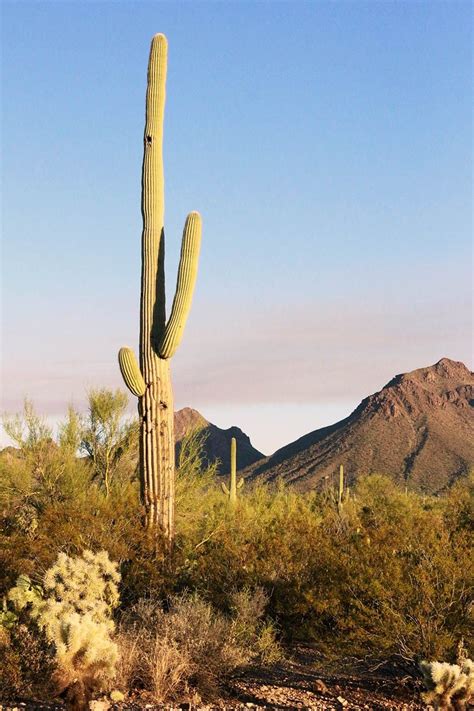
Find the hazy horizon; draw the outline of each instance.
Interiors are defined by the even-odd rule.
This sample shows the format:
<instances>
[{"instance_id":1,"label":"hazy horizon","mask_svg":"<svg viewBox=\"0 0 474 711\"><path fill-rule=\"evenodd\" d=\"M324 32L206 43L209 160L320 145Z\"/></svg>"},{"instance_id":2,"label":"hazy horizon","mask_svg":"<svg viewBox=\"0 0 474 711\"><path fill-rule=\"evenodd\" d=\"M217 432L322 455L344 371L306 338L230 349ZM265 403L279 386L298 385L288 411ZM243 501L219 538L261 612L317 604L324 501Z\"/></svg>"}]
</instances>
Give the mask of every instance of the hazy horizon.
<instances>
[{"instance_id":1,"label":"hazy horizon","mask_svg":"<svg viewBox=\"0 0 474 711\"><path fill-rule=\"evenodd\" d=\"M195 297L183 342L172 362L176 409L190 405L220 427L239 425L266 454L307 432L345 417L365 396L378 390L396 374L433 364L444 356L472 365L471 257L472 115L470 3L234 3L3 3L2 8L2 411L19 412L25 395L52 421L63 416L70 401L83 410L88 387L123 387L116 356L122 344L137 348L140 258L140 181L147 60L151 35L162 31L169 40L169 66L164 140L167 301L172 300L182 227L187 212L196 208L203 214L203 244Z\"/></svg>"}]
</instances>

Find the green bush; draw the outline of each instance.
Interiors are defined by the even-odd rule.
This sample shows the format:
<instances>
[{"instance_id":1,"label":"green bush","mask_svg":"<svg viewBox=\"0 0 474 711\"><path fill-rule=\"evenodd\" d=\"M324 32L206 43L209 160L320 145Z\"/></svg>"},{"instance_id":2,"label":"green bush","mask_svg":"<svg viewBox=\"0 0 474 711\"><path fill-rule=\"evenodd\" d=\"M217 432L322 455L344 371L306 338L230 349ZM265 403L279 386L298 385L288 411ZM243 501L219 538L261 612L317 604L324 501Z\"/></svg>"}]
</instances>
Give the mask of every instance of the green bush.
<instances>
[{"instance_id":1,"label":"green bush","mask_svg":"<svg viewBox=\"0 0 474 711\"><path fill-rule=\"evenodd\" d=\"M23 697L47 698L54 692L53 679L56 668L54 657L54 651L47 641L45 636L29 621L25 619L7 630L0 626L0 699L7 700Z\"/></svg>"}]
</instances>

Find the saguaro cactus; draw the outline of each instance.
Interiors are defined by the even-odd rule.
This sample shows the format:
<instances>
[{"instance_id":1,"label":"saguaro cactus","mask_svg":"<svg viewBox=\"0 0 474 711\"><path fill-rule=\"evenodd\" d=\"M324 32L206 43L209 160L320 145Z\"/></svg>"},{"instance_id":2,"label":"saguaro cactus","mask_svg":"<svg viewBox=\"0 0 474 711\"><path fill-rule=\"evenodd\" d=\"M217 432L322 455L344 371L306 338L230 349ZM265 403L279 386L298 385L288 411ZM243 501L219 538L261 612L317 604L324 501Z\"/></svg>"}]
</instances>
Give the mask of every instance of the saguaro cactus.
<instances>
[{"instance_id":1,"label":"saguaro cactus","mask_svg":"<svg viewBox=\"0 0 474 711\"><path fill-rule=\"evenodd\" d=\"M344 485L344 469L342 463L339 468L339 482L338 501L338 505L339 509L341 508L343 503Z\"/></svg>"},{"instance_id":2,"label":"saguaro cactus","mask_svg":"<svg viewBox=\"0 0 474 711\"><path fill-rule=\"evenodd\" d=\"M237 491L243 487L244 481L242 477L238 483L236 474L237 468L236 462L237 448L236 438L232 437L231 442L231 464L230 481L229 488L223 481L221 485L223 491L229 499L229 503L231 507L235 507L237 500Z\"/></svg>"},{"instance_id":3,"label":"saguaro cactus","mask_svg":"<svg viewBox=\"0 0 474 711\"><path fill-rule=\"evenodd\" d=\"M199 213L191 212L185 220L176 290L169 319L166 321L164 258L164 211L163 126L167 64L167 41L164 35L158 33L152 39L148 68L141 207L143 216L140 330L140 362L139 366L132 350L125 347L119 351L119 364L125 383L132 393L137 396L140 421L140 457L141 497L144 505L146 527L156 532L161 529L166 538L171 541L174 533L174 486L175 470L174 413L169 361L179 345L190 308L196 278L201 238L201 219Z\"/></svg>"},{"instance_id":4,"label":"saguaro cactus","mask_svg":"<svg viewBox=\"0 0 474 711\"><path fill-rule=\"evenodd\" d=\"M338 510L341 511L344 503L349 500L350 491L349 486L345 486L344 481L344 468L342 463L339 468L339 477L338 500Z\"/></svg>"}]
</instances>

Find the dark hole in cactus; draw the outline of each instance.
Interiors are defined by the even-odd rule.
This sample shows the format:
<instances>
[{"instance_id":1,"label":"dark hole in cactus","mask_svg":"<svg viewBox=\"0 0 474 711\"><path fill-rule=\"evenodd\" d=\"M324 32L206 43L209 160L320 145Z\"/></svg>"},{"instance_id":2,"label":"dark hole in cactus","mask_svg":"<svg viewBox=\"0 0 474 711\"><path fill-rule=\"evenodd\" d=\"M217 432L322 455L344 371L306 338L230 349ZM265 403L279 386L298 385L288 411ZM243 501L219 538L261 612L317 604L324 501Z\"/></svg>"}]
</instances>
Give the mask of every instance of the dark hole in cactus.
<instances>
[{"instance_id":1,"label":"dark hole in cactus","mask_svg":"<svg viewBox=\"0 0 474 711\"><path fill-rule=\"evenodd\" d=\"M152 143L152 137L149 135L147 135L146 138L147 143L150 144Z\"/></svg>"}]
</instances>

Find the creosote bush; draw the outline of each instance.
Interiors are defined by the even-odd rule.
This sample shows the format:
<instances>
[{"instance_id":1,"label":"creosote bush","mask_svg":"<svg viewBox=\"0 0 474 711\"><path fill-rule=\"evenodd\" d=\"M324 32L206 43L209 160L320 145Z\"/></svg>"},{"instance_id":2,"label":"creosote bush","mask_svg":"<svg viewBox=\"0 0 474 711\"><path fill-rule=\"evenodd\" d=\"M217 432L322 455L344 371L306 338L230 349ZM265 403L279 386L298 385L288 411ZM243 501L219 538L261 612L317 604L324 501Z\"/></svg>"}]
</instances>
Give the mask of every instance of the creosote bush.
<instances>
[{"instance_id":1,"label":"creosote bush","mask_svg":"<svg viewBox=\"0 0 474 711\"><path fill-rule=\"evenodd\" d=\"M26 697L47 698L54 693L54 686L53 679L56 669L54 658L54 650L48 643L45 636L29 620L25 619L13 625L8 629L0 625L0 700L14 699L16 697Z\"/></svg>"}]
</instances>

